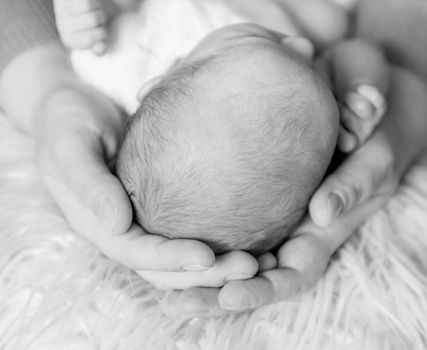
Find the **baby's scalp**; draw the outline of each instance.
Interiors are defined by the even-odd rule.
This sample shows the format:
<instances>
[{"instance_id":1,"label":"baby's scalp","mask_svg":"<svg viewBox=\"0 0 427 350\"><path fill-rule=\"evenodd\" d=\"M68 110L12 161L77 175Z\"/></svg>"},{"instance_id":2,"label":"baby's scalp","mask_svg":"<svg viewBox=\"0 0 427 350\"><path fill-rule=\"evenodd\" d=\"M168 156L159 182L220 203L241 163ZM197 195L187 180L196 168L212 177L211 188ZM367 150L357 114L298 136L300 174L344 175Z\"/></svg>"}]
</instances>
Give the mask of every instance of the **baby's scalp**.
<instances>
[{"instance_id":1,"label":"baby's scalp","mask_svg":"<svg viewBox=\"0 0 427 350\"><path fill-rule=\"evenodd\" d=\"M243 249L257 254L270 249L282 241L299 222L304 214L310 197L320 181L330 160L336 140L337 118L336 106L328 90L310 68L292 54L266 40L243 40L209 55L192 55L198 59L189 60L161 80L148 94L128 126L118 158L118 174L131 196L137 220L148 232L164 235L171 238L182 237L199 239L209 244L217 253L228 250Z\"/></svg>"}]
</instances>

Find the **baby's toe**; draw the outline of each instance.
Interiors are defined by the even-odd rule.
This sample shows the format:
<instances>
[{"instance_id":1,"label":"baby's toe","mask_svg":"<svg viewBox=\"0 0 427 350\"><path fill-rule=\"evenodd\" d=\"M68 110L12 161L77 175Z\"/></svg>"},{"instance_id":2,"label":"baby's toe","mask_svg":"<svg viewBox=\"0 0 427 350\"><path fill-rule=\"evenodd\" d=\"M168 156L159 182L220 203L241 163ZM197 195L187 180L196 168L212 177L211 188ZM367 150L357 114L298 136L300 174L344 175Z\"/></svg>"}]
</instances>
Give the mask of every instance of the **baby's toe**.
<instances>
[{"instance_id":1,"label":"baby's toe","mask_svg":"<svg viewBox=\"0 0 427 350\"><path fill-rule=\"evenodd\" d=\"M356 136L357 146L359 146L365 142L371 134L376 125L377 124L370 119L362 119L351 110L347 107L343 106L340 113L341 125L348 133Z\"/></svg>"},{"instance_id":2,"label":"baby's toe","mask_svg":"<svg viewBox=\"0 0 427 350\"><path fill-rule=\"evenodd\" d=\"M107 15L104 11L100 9L97 9L80 15L76 15L75 20L75 30L86 30L95 28L100 27L104 25L107 19Z\"/></svg>"},{"instance_id":3,"label":"baby's toe","mask_svg":"<svg viewBox=\"0 0 427 350\"><path fill-rule=\"evenodd\" d=\"M341 109L341 123L349 132L357 136L359 146L366 141L384 116L386 109L386 101L383 95L376 87L364 84L366 85L359 85L354 92L353 90L347 94L343 102L343 106Z\"/></svg>"},{"instance_id":4,"label":"baby's toe","mask_svg":"<svg viewBox=\"0 0 427 350\"><path fill-rule=\"evenodd\" d=\"M366 84L361 84L354 91L350 92L346 95L345 102L346 106L362 119L372 119L376 120L381 119L385 112L387 107L387 103L385 98L381 91L376 87L372 85Z\"/></svg>"},{"instance_id":5,"label":"baby's toe","mask_svg":"<svg viewBox=\"0 0 427 350\"><path fill-rule=\"evenodd\" d=\"M341 125L338 137L338 148L344 153L349 153L353 151L357 148L358 144L358 140L356 136L347 130L342 126Z\"/></svg>"},{"instance_id":6,"label":"baby's toe","mask_svg":"<svg viewBox=\"0 0 427 350\"><path fill-rule=\"evenodd\" d=\"M106 54L107 50L107 44L105 41L101 41L96 43L91 47L92 52L96 55L98 56L102 56L102 55Z\"/></svg>"},{"instance_id":7,"label":"baby's toe","mask_svg":"<svg viewBox=\"0 0 427 350\"><path fill-rule=\"evenodd\" d=\"M103 28L95 28L90 30L78 32L73 35L65 36L63 37L63 41L65 45L73 49L88 49L92 48L95 44L100 43L105 43L107 36L107 31Z\"/></svg>"},{"instance_id":8,"label":"baby's toe","mask_svg":"<svg viewBox=\"0 0 427 350\"><path fill-rule=\"evenodd\" d=\"M264 271L269 270L277 267L277 260L275 256L270 252L269 252L257 257L257 259L260 273L262 271Z\"/></svg>"},{"instance_id":9,"label":"baby's toe","mask_svg":"<svg viewBox=\"0 0 427 350\"><path fill-rule=\"evenodd\" d=\"M348 139L350 133L356 140L356 147L358 147L367 141L367 140L372 134L382 118L385 110L385 108L378 109L365 99L362 97L356 96L352 93L347 96L347 103L343 106L341 106L340 114L341 124L344 131L340 132L343 134L342 139ZM347 145L349 141L342 141ZM350 152L349 151L346 147L346 152Z\"/></svg>"},{"instance_id":10,"label":"baby's toe","mask_svg":"<svg viewBox=\"0 0 427 350\"><path fill-rule=\"evenodd\" d=\"M356 91L352 91L347 93L344 100L344 105L356 115L359 119L365 120L372 119L375 115L376 111L374 106L368 99L361 95Z\"/></svg>"},{"instance_id":11,"label":"baby's toe","mask_svg":"<svg viewBox=\"0 0 427 350\"><path fill-rule=\"evenodd\" d=\"M102 8L103 4L102 5L102 0L71 0L73 1L67 0L55 0L55 8L63 13L66 13L70 15L75 15L89 12L95 9Z\"/></svg>"},{"instance_id":12,"label":"baby's toe","mask_svg":"<svg viewBox=\"0 0 427 350\"><path fill-rule=\"evenodd\" d=\"M100 9L95 9L95 10L80 14L73 15L68 21L66 25L69 31L79 32L101 27L105 24L106 20L106 15L104 11Z\"/></svg>"}]
</instances>

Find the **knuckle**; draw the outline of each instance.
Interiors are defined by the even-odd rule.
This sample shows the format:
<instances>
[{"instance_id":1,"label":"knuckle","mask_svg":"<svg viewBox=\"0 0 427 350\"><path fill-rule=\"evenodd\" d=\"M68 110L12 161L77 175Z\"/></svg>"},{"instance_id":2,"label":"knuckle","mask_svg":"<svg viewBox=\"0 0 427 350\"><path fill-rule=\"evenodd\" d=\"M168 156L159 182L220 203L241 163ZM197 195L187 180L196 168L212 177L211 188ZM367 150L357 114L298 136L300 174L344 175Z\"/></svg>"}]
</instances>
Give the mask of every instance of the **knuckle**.
<instances>
[{"instance_id":1,"label":"knuckle","mask_svg":"<svg viewBox=\"0 0 427 350\"><path fill-rule=\"evenodd\" d=\"M350 200L349 202L353 204L359 203L363 200L366 190L365 192L366 187L365 185L359 182L355 182L350 188L350 192L349 194Z\"/></svg>"},{"instance_id":2,"label":"knuckle","mask_svg":"<svg viewBox=\"0 0 427 350\"><path fill-rule=\"evenodd\" d=\"M337 175L335 184L336 192L341 196L344 202L344 206L347 208L361 201L364 195L365 191L365 184L357 175L352 172L348 170L344 170Z\"/></svg>"}]
</instances>

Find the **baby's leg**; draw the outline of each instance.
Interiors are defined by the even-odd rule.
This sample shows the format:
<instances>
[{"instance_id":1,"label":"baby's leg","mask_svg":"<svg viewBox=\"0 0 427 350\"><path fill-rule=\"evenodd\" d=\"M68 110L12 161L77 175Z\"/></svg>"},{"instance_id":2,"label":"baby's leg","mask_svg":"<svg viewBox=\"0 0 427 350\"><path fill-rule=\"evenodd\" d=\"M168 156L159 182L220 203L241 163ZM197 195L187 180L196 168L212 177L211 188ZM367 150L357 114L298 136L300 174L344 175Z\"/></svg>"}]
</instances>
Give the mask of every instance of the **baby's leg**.
<instances>
[{"instance_id":1,"label":"baby's leg","mask_svg":"<svg viewBox=\"0 0 427 350\"><path fill-rule=\"evenodd\" d=\"M92 49L95 54L103 54L106 50L106 40L107 34L105 26L107 18L106 4L104 0L54 0L54 6L56 22L59 33L64 45L71 49Z\"/></svg>"},{"instance_id":2,"label":"baby's leg","mask_svg":"<svg viewBox=\"0 0 427 350\"><path fill-rule=\"evenodd\" d=\"M339 102L341 111L341 124L338 145L342 152L350 152L366 142L382 118L386 110L386 101L385 96L388 92L389 82L389 65L382 51L371 43L358 39L340 42L326 52L326 58L328 62L329 73L334 92Z\"/></svg>"}]
</instances>

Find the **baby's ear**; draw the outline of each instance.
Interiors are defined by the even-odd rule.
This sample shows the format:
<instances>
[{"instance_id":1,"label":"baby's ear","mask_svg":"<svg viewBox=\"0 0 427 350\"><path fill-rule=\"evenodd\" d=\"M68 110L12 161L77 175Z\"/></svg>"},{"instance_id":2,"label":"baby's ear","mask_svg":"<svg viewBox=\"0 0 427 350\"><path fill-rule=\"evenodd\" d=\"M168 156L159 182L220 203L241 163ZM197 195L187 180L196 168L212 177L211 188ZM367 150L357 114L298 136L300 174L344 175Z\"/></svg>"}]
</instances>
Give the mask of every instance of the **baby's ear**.
<instances>
[{"instance_id":1,"label":"baby's ear","mask_svg":"<svg viewBox=\"0 0 427 350\"><path fill-rule=\"evenodd\" d=\"M157 76L145 82L139 89L137 93L137 98L138 102L142 102L143 99L152 88L159 83L163 76Z\"/></svg>"},{"instance_id":2,"label":"baby's ear","mask_svg":"<svg viewBox=\"0 0 427 350\"><path fill-rule=\"evenodd\" d=\"M314 53L314 47L312 43L307 39L303 37L293 36L286 36L281 40L283 45L284 45L290 48L299 54L304 58L307 60L311 61L313 59Z\"/></svg>"}]
</instances>

